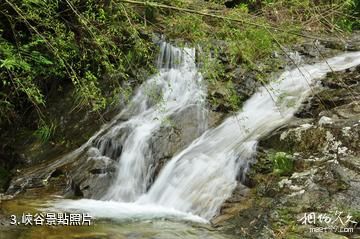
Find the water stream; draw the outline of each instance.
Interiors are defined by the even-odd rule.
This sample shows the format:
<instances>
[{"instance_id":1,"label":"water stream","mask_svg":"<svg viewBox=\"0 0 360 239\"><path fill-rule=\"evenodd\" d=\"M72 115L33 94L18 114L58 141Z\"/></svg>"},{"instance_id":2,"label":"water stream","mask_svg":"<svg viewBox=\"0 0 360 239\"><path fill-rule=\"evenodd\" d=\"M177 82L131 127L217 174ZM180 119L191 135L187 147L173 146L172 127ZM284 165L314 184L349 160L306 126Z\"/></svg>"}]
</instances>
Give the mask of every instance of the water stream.
<instances>
[{"instance_id":1,"label":"water stream","mask_svg":"<svg viewBox=\"0 0 360 239\"><path fill-rule=\"evenodd\" d=\"M116 180L101 199L106 200L112 200L124 202L133 202L140 196L146 192L154 172L153 171L155 163L153 159L149 147L149 141L152 135L163 124L167 121L169 116L191 105L196 105L198 110L197 121L199 124L199 130L203 130L206 126L206 121L204 115L204 106L205 88L202 83L202 77L197 71L195 64L195 50L187 48L181 50L166 43L162 43L158 63L159 73L147 80L139 89L127 108L121 114L132 115L126 121L114 126L109 132L97 140L97 146L101 152L101 156L108 155L116 155L118 150L119 143L123 144L121 154L117 160L118 164ZM109 140L116 140L119 135L123 142L112 142L109 148ZM125 133L126 137L120 135Z\"/></svg>"},{"instance_id":2,"label":"water stream","mask_svg":"<svg viewBox=\"0 0 360 239\"><path fill-rule=\"evenodd\" d=\"M132 218L140 219L163 218L175 218L200 222L206 222L215 216L224 201L229 197L236 186L238 179L243 177L254 157L258 140L278 127L288 122L304 100L311 92L316 80L323 77L329 72L343 70L360 64L360 52L346 53L316 64L303 66L285 72L276 80L265 87L261 87L244 105L239 113L226 119L221 125L206 131L183 150L175 155L162 169L154 183L150 184L153 173L151 153L148 144L150 137L171 114L192 104L199 107L198 127L200 131L206 128L204 113L204 98L206 93L202 78L195 66L195 50L186 48L180 49L163 43L158 64L160 72L143 84L129 105L121 114L129 115L128 119L118 124L113 123L107 133L92 138L90 142L95 142L101 157L117 155L119 139L123 148L118 160L117 178L100 200L89 199L77 200L60 200L54 206L66 210L80 210L87 211L99 218L117 218L121 219ZM146 93L150 89L156 96L160 95L162 100L156 101Z\"/></svg>"}]
</instances>

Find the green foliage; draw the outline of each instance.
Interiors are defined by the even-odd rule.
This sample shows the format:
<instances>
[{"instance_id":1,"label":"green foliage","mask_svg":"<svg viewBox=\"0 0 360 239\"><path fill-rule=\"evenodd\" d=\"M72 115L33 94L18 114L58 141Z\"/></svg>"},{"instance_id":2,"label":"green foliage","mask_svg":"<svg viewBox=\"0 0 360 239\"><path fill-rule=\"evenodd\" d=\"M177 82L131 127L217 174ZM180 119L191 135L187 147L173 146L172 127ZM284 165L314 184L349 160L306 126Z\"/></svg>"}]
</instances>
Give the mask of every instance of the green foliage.
<instances>
[{"instance_id":1,"label":"green foliage","mask_svg":"<svg viewBox=\"0 0 360 239\"><path fill-rule=\"evenodd\" d=\"M254 27L250 27L246 29L241 29L225 26L222 30L224 35L226 35L225 40L229 41L228 53L230 57L230 62L235 65L241 63L250 63L254 62L258 59L265 58L275 49L275 44L273 43L273 39L270 35L269 32L264 29Z\"/></svg>"},{"instance_id":2,"label":"green foliage","mask_svg":"<svg viewBox=\"0 0 360 239\"><path fill-rule=\"evenodd\" d=\"M235 89L235 86L233 82L229 80L228 82L214 81L210 82L208 87L209 89L209 100L211 105L216 109L220 109L223 111L231 112L235 112L239 111L241 106L242 100L237 93Z\"/></svg>"},{"instance_id":3,"label":"green foliage","mask_svg":"<svg viewBox=\"0 0 360 239\"><path fill-rule=\"evenodd\" d=\"M78 84L82 84L82 86L76 88L76 93L75 97L78 103L78 105L83 106L91 105L91 109L95 111L97 111L105 108L106 104L106 99L103 97L101 92L98 86L98 81L97 77L93 75L91 71L86 71L84 76L81 80L80 82L79 82L74 79L73 82L75 86Z\"/></svg>"},{"instance_id":4,"label":"green foliage","mask_svg":"<svg viewBox=\"0 0 360 239\"><path fill-rule=\"evenodd\" d=\"M187 42L201 42L207 37L208 33L212 30L210 26L205 22L201 16L192 14L184 13L186 14L179 14L171 17L165 20L164 24L165 24L169 30L167 35L171 38L175 38L180 37Z\"/></svg>"},{"instance_id":5,"label":"green foliage","mask_svg":"<svg viewBox=\"0 0 360 239\"><path fill-rule=\"evenodd\" d=\"M285 175L289 175L293 172L294 168L294 164L293 160L291 156L284 152L275 152L277 153L272 153L269 155L269 159L273 164L273 169L274 173L282 176Z\"/></svg>"},{"instance_id":6,"label":"green foliage","mask_svg":"<svg viewBox=\"0 0 360 239\"><path fill-rule=\"evenodd\" d=\"M237 93L235 89L235 87L232 81L228 81L226 85L229 104L233 111L237 112L240 108L241 99Z\"/></svg>"},{"instance_id":7,"label":"green foliage","mask_svg":"<svg viewBox=\"0 0 360 239\"><path fill-rule=\"evenodd\" d=\"M217 48L212 49L208 46L205 45L205 48L201 49L202 50L202 54L200 54L199 59L201 63L200 65L200 69L204 77L208 80L210 84L215 85L216 85L218 81L220 81L225 78L225 67L224 65L219 58L219 53Z\"/></svg>"},{"instance_id":8,"label":"green foliage","mask_svg":"<svg viewBox=\"0 0 360 239\"><path fill-rule=\"evenodd\" d=\"M154 32L160 33L171 39L177 39L181 42L201 46L203 54L199 59L202 73L211 85L215 87L221 84L227 88L225 96L226 100L232 107L239 104L239 99L234 98L234 84L227 84L231 77L227 75L224 65L228 68L243 67L257 70L257 60L266 61L274 50L278 48L278 43L285 44L298 40L297 36L281 31L275 31L271 27L275 26L285 31L300 32L309 28L314 29L314 22L319 25L329 20L340 29L350 31L359 25L359 2L355 0L321 2L294 0L287 1L273 0L248 0L230 9L225 9L223 0L200 1L164 0L155 2L210 14L214 13L219 16L240 20L240 22L216 18L180 11L158 8L150 4L138 5L125 4L120 1L74 0L57 1L45 0L4 0L0 6L0 124L12 121L30 109L35 109L40 117L45 110L50 90L59 85L72 84L75 90L76 107L88 108L94 111L100 111L113 101L115 93L125 94L123 98L129 97L129 88L126 82L129 78L140 79L144 74L139 69L153 65L154 48L150 36ZM314 16L322 18L321 11L340 5L343 13L328 17L321 21L314 21ZM262 14L252 15L254 10Z\"/></svg>"},{"instance_id":9,"label":"green foliage","mask_svg":"<svg viewBox=\"0 0 360 239\"><path fill-rule=\"evenodd\" d=\"M164 30L166 35L170 37L181 40L200 48L198 59L200 63L200 70L205 78L208 82L210 91L209 103L216 108L221 105L230 111L238 111L241 102L235 90L235 85L230 75L226 74L226 69L235 68L241 65L246 68L250 68L257 60L262 59L269 58L271 54L277 47L271 35L265 28L261 28L253 25L243 24L234 21L230 21L213 18L195 14L183 13L176 13L163 20L162 24L167 26ZM224 17L249 20L250 16L245 5L224 12ZM256 19L252 19L252 23L268 26L267 21L261 17ZM214 2L210 7L217 8ZM197 10L201 11L200 6Z\"/></svg>"},{"instance_id":10,"label":"green foliage","mask_svg":"<svg viewBox=\"0 0 360 239\"><path fill-rule=\"evenodd\" d=\"M352 220L358 223L360 223L360 211L356 210L352 210L354 211L350 211L349 214L351 217L352 215Z\"/></svg>"},{"instance_id":11,"label":"green foliage","mask_svg":"<svg viewBox=\"0 0 360 239\"><path fill-rule=\"evenodd\" d=\"M56 125L53 123L51 123L47 124L44 120L40 120L38 127L38 128L34 133L34 134L41 142L45 143L49 141L54 134L56 130Z\"/></svg>"},{"instance_id":12,"label":"green foliage","mask_svg":"<svg viewBox=\"0 0 360 239\"><path fill-rule=\"evenodd\" d=\"M107 1L85 0L69 0L61 1L39 0L7 0L0 4L0 110L0 124L14 119L27 109L32 108L37 110L40 117L46 106L46 101L50 89L57 85L72 84L75 89L76 107L85 107L97 112L104 109L108 102L107 98L113 97L112 93L123 92L122 85L129 77L137 78L139 73L138 69L152 64L153 56L153 48L143 20L137 9L118 3Z\"/></svg>"},{"instance_id":13,"label":"green foliage","mask_svg":"<svg viewBox=\"0 0 360 239\"><path fill-rule=\"evenodd\" d=\"M343 10L344 14L339 16L335 19L335 23L339 28L348 32L352 32L353 30L360 29L360 2L357 0L347 0L342 3L343 5Z\"/></svg>"}]
</instances>

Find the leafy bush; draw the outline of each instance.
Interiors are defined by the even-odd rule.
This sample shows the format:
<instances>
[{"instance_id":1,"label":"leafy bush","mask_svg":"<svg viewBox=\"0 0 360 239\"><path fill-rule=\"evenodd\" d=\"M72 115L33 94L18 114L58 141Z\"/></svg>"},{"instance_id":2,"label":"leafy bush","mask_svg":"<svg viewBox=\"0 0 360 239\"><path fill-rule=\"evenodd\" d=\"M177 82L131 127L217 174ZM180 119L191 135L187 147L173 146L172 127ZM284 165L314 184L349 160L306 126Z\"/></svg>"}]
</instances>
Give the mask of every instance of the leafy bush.
<instances>
[{"instance_id":1,"label":"leafy bush","mask_svg":"<svg viewBox=\"0 0 360 239\"><path fill-rule=\"evenodd\" d=\"M360 2L357 0L347 0L343 2L343 13L345 13L341 15L335 19L335 23L339 28L344 30L350 32L353 30L360 29Z\"/></svg>"}]
</instances>

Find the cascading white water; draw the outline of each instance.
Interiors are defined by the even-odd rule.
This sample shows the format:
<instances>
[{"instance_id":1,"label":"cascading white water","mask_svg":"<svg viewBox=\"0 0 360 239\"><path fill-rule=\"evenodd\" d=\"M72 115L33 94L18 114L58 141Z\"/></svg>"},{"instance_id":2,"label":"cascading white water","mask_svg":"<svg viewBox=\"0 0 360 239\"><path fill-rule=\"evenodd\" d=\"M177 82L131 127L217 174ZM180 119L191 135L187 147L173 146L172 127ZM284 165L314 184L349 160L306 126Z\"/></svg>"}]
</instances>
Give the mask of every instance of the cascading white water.
<instances>
[{"instance_id":1,"label":"cascading white water","mask_svg":"<svg viewBox=\"0 0 360 239\"><path fill-rule=\"evenodd\" d=\"M195 50L187 48L181 49L174 47L167 43L162 43L158 60L159 73L145 82L139 89L128 107L124 110L124 114L131 112L133 116L113 128L99 139L97 145L101 152L105 148L111 151L110 154L114 155L117 143L112 143L112 147L106 147L109 143L109 139L115 139L120 135L125 133L126 137L122 143L122 151L118 160L118 164L116 180L104 196L102 200L111 200L127 202L133 202L146 191L153 175L152 166L154 163L149 150L149 140L152 135L166 120L172 114L191 105L196 105L199 112L197 121L199 122L199 130L205 127L202 122L206 122L202 113L205 94L201 76L197 71L195 63ZM103 152L103 154L109 154L109 152Z\"/></svg>"},{"instance_id":2,"label":"cascading white water","mask_svg":"<svg viewBox=\"0 0 360 239\"><path fill-rule=\"evenodd\" d=\"M310 65L306 65L294 70L283 73L279 80L259 89L244 105L242 111L235 116L229 118L216 128L206 132L183 151L172 159L163 170L148 193L138 201L142 203L153 203L187 212L191 212L206 219L210 219L214 216L221 205L231 194L236 185L236 177L241 167L246 171L247 165L256 151L257 140L288 121L299 107L304 99L309 93L314 79L323 78L330 70L339 71L360 64L360 53L349 53L330 59L326 62Z\"/></svg>"},{"instance_id":3,"label":"cascading white water","mask_svg":"<svg viewBox=\"0 0 360 239\"><path fill-rule=\"evenodd\" d=\"M326 62L310 65L305 65L297 69L284 72L277 81L271 83L265 87L261 87L244 105L242 111L235 116L230 117L217 127L207 131L184 150L173 157L170 161L162 170L148 192L144 194L143 184L148 165L144 162L144 158L134 159L136 164L141 164L139 171L135 170L136 175L128 175L126 179L119 174L118 183L111 187L105 198L115 200L119 197L127 196L131 186L142 188L135 194L142 197L132 203L118 203L92 200L72 201L63 201L58 203L58 207L68 209L83 209L101 217L114 217L123 215L148 218L149 214L155 216L177 216L181 218L186 218L183 213L194 214L208 220L215 215L223 202L230 196L236 185L239 172L245 172L256 151L256 146L259 138L289 121L304 99L311 91L311 84L314 84L314 80L325 76L330 71L340 71L360 64L360 52L353 52L344 54L330 59ZM126 145L129 157L133 157L137 150L142 151L146 148L146 140L154 127L157 127L152 120L154 109L145 107L138 111L139 115L133 117L135 128L134 134L127 137L132 140ZM178 96L186 102L194 102L186 96L194 95L195 102L201 99L198 87L189 94L183 91ZM131 162L125 161L118 170L125 174L133 166ZM168 112L179 106L172 96L164 99L169 101ZM183 74L194 76L196 70L193 62L189 73L185 68ZM177 77L169 72L176 71L166 63L168 70L162 73L170 77ZM134 144L145 145L139 148L134 148ZM107 208L110 213L104 213L103 208ZM190 219L199 220L198 216ZM136 129L144 130L137 133ZM171 81L177 81L174 79L167 79ZM127 183L126 180L133 180Z\"/></svg>"}]
</instances>

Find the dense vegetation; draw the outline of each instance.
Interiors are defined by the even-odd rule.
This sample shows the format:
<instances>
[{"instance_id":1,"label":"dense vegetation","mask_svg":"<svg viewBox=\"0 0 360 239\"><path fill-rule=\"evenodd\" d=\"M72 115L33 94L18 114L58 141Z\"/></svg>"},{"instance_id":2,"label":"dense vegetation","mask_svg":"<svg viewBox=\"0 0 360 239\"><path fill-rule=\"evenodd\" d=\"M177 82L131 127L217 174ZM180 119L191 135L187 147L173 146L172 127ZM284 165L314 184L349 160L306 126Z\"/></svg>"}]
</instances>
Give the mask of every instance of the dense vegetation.
<instances>
[{"instance_id":1,"label":"dense vegetation","mask_svg":"<svg viewBox=\"0 0 360 239\"><path fill-rule=\"evenodd\" d=\"M359 27L359 13L360 3L356 0L232 0L210 0L206 1L164 0L154 2L97 0L2 0L0 5L0 125L2 132L13 127L27 127L43 140L48 140L56 129L56 122L52 122L47 111L48 102L62 92L71 88L74 104L71 112L82 109L96 113L101 112L120 97L126 98L130 96L133 88L155 70L152 67L156 49L152 38L162 35L178 44L192 44L201 47L203 53L199 57L201 69L209 84L210 93L209 102L216 105L220 96L211 94L212 89L223 89L222 97L229 103L229 108L235 111L241 102L234 88L235 80L228 71L240 65L257 73L260 80L264 78L263 73L269 65L259 66L256 62L268 60L274 51L284 45L300 40L304 37L314 39L324 33L341 37Z\"/></svg>"},{"instance_id":2,"label":"dense vegetation","mask_svg":"<svg viewBox=\"0 0 360 239\"><path fill-rule=\"evenodd\" d=\"M285 44L296 39L295 35L287 32L299 33L303 30L319 30L328 31L345 29L349 31L357 24L354 17L343 13L352 14L359 9L359 3L355 1L341 1L329 3L318 1L253 1L211 1L207 2L195 1L156 1L164 4L225 17L228 20L159 7L155 4L148 3L143 5L127 4L120 1L100 0L69 0L59 1L37 0L6 0L1 3L0 22L1 89L0 96L0 124L13 121L35 108L41 118L51 91L61 90L63 85L70 83L75 87L74 96L78 107L87 107L95 111L103 109L111 102L108 98L126 90L123 83L131 77L138 79L138 69L152 65L153 49L151 42L151 32L164 33L168 38L200 44L206 50L211 49L214 54L214 41L226 41L226 55L232 65L246 63L251 66L256 60L267 57L278 44ZM211 80L225 77L223 68L218 61L204 62L204 71ZM233 9L225 9L224 5L231 6L231 2ZM274 43L275 31L278 42Z\"/></svg>"},{"instance_id":3,"label":"dense vegetation","mask_svg":"<svg viewBox=\"0 0 360 239\"><path fill-rule=\"evenodd\" d=\"M25 112L29 107L36 109L40 117L45 107L48 96L51 90L60 90L63 85L71 82L76 90L74 96L79 106L90 106L92 110L101 110L108 104L105 89L112 89L119 91L121 81L137 75L137 68L143 64L151 65L150 59L152 47L143 35L141 37L141 26L137 26L136 17L130 18L124 6L120 4L109 5L110 1L68 1L20 0L18 1L6 1L1 4L0 27L1 35L0 39L1 71L1 109L0 122L12 121ZM117 79L112 79L115 74Z\"/></svg>"}]
</instances>

